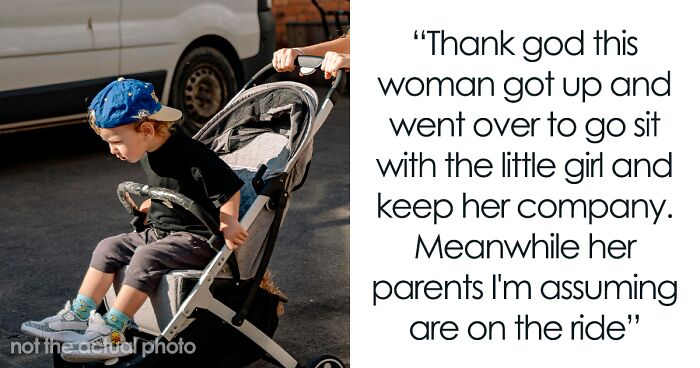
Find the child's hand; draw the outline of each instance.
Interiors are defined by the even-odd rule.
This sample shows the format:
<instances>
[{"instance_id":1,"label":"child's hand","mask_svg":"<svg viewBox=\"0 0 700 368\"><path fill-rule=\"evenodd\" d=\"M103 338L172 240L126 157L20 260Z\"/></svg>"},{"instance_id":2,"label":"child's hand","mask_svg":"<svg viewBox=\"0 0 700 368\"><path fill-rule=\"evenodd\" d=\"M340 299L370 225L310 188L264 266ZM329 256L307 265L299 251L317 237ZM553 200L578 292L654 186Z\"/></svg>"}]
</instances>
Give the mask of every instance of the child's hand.
<instances>
[{"instance_id":1,"label":"child's hand","mask_svg":"<svg viewBox=\"0 0 700 368\"><path fill-rule=\"evenodd\" d=\"M152 203L150 198L149 198L142 203L139 209L139 210L143 215L143 224L146 225L148 221L147 219L148 211L150 210L151 204Z\"/></svg>"},{"instance_id":2,"label":"child's hand","mask_svg":"<svg viewBox=\"0 0 700 368\"><path fill-rule=\"evenodd\" d=\"M146 199L141 205L139 209L139 211L145 214L147 214L151 206L152 202L150 198L148 199Z\"/></svg>"},{"instance_id":3,"label":"child's hand","mask_svg":"<svg viewBox=\"0 0 700 368\"><path fill-rule=\"evenodd\" d=\"M238 220L240 201L240 192L236 192L220 209L220 229L223 233L225 242L228 248L235 250L244 243L247 238L248 234Z\"/></svg>"},{"instance_id":4,"label":"child's hand","mask_svg":"<svg viewBox=\"0 0 700 368\"><path fill-rule=\"evenodd\" d=\"M236 250L239 246L243 245L247 238L248 234L239 221L235 220L230 225L224 226L220 229L223 233L226 245L232 250Z\"/></svg>"}]
</instances>

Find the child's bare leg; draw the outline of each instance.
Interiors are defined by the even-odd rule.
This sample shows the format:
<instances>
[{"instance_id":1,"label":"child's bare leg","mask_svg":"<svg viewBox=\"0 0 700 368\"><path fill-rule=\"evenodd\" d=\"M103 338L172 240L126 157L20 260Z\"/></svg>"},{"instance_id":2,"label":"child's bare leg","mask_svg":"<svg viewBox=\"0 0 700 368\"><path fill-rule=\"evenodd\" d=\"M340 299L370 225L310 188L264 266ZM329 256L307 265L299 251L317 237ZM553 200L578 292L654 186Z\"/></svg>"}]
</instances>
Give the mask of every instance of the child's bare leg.
<instances>
[{"instance_id":1,"label":"child's bare leg","mask_svg":"<svg viewBox=\"0 0 700 368\"><path fill-rule=\"evenodd\" d=\"M92 267L89 267L76 297L72 302L70 310L82 320L86 320L92 311L96 309L98 305L107 292L114 279L114 274L102 272Z\"/></svg>"},{"instance_id":2,"label":"child's bare leg","mask_svg":"<svg viewBox=\"0 0 700 368\"><path fill-rule=\"evenodd\" d=\"M79 290L79 294L85 295L94 301L99 304L99 301L103 299L112 284L114 278L114 274L102 272L90 266L86 274Z\"/></svg>"},{"instance_id":3,"label":"child's bare leg","mask_svg":"<svg viewBox=\"0 0 700 368\"><path fill-rule=\"evenodd\" d=\"M128 285L122 285L122 287L117 295L115 300L110 309L103 317L106 324L114 330L121 331L123 332L130 320L133 320L133 316L144 303L148 295Z\"/></svg>"},{"instance_id":4,"label":"child's bare leg","mask_svg":"<svg viewBox=\"0 0 700 368\"><path fill-rule=\"evenodd\" d=\"M138 310L144 303L148 296L147 294L127 285L123 285L116 298L116 299L111 307L132 318Z\"/></svg>"}]
</instances>

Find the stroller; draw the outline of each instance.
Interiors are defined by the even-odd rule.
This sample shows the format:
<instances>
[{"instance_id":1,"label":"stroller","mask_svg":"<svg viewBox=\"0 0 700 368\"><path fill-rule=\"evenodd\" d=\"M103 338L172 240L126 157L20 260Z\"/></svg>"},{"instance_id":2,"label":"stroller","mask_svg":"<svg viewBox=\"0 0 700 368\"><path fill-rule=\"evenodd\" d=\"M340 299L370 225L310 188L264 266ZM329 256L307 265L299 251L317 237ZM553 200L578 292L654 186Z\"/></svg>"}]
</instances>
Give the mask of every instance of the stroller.
<instances>
[{"instance_id":1,"label":"stroller","mask_svg":"<svg viewBox=\"0 0 700 368\"><path fill-rule=\"evenodd\" d=\"M120 184L117 191L121 203L134 217L132 224L137 231L144 220L129 194L137 195L183 207L197 217L213 233L208 243L219 252L204 270L175 270L164 276L155 291L136 314L126 332L136 349L134 354L110 361L76 364L63 361L58 353L54 353L54 366L59 367L175 367L241 367L262 359L284 368L341 368L345 365L336 357L324 355L313 358L305 365L300 364L271 338L278 324L277 304L286 302L286 297L263 289L260 285L273 251L277 235L289 205L290 193L303 185L310 164L313 137L328 116L339 95L339 88L344 78L344 71L340 71L321 106L315 92L308 86L294 82L275 82L254 86L277 73L270 64L259 71L225 107L206 124L193 138L205 144L219 155L245 183L241 191L240 218L249 235L245 245L233 251L226 247L218 227L218 222L191 200L173 191L130 182ZM296 62L306 76L321 66L322 58L300 55ZM115 299L125 275L121 269L101 306L106 310ZM197 350L173 353L164 346L177 340L180 348L192 342Z\"/></svg>"}]
</instances>

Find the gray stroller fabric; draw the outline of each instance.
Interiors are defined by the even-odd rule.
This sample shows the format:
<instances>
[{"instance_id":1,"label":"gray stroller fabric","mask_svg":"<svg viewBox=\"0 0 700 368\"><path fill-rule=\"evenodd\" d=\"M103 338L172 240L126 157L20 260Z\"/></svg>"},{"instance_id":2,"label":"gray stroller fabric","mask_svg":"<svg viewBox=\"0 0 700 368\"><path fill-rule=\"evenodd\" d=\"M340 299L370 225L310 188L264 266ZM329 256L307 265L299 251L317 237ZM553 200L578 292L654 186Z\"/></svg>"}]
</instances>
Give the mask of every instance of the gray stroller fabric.
<instances>
[{"instance_id":1,"label":"gray stroller fabric","mask_svg":"<svg viewBox=\"0 0 700 368\"><path fill-rule=\"evenodd\" d=\"M297 122L302 121L308 114L308 110L304 103L298 95L288 90L274 90L266 93L235 110L229 115L227 126L233 127L232 133L228 138L228 151L235 151L243 147L260 134L270 132L286 135L297 126ZM292 142L297 138L293 137Z\"/></svg>"},{"instance_id":2,"label":"gray stroller fabric","mask_svg":"<svg viewBox=\"0 0 700 368\"><path fill-rule=\"evenodd\" d=\"M303 152L299 152L300 147L304 144L308 137L317 106L317 96L313 90L302 84L291 82L276 82L252 88L237 98L238 102L233 106L229 112L207 124L194 138L202 142L215 152L236 171L238 175L246 184L241 190L241 201L240 216L243 217L257 196L252 188L251 181L261 164L265 164L268 168L264 178L286 170L290 173L292 188L300 183L304 176L307 165L312 155L312 142L308 144ZM287 167L289 162L294 155L298 155L297 161L293 167Z\"/></svg>"}]
</instances>

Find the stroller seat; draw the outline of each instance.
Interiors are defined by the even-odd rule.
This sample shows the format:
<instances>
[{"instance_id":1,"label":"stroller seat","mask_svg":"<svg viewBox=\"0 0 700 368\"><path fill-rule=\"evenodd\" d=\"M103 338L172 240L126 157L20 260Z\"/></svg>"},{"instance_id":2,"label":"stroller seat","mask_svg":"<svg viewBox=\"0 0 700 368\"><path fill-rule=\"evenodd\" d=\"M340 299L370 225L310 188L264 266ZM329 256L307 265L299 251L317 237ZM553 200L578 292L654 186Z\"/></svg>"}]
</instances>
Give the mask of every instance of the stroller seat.
<instances>
[{"instance_id":1,"label":"stroller seat","mask_svg":"<svg viewBox=\"0 0 700 368\"><path fill-rule=\"evenodd\" d=\"M203 270L177 270L170 272L163 277L157 287L156 291L148 299L135 315L131 327L137 329L142 332L155 336L159 335L173 318L177 312L180 306L191 290L193 282L199 279L202 276ZM106 297L107 300L113 301L121 288L124 278L126 268L119 270L115 275L115 280ZM218 279L233 280L233 275L227 266L217 277Z\"/></svg>"},{"instance_id":2,"label":"stroller seat","mask_svg":"<svg viewBox=\"0 0 700 368\"><path fill-rule=\"evenodd\" d=\"M288 152L284 152L289 140L285 135L277 133L266 132L261 134L253 139L251 143L235 151L221 155L220 158L236 171L245 170L256 172L261 164L266 164L268 168L273 167L274 163L270 163L273 159L282 161L288 159Z\"/></svg>"}]
</instances>

